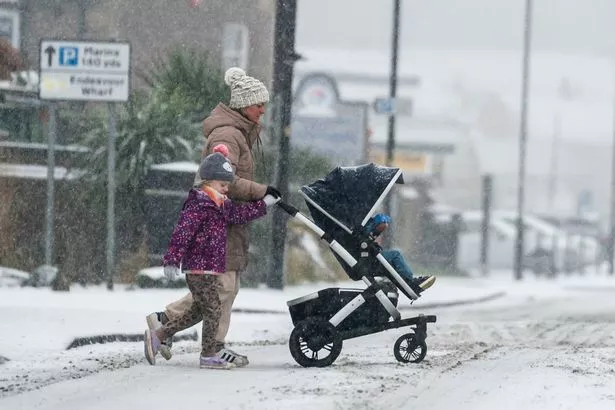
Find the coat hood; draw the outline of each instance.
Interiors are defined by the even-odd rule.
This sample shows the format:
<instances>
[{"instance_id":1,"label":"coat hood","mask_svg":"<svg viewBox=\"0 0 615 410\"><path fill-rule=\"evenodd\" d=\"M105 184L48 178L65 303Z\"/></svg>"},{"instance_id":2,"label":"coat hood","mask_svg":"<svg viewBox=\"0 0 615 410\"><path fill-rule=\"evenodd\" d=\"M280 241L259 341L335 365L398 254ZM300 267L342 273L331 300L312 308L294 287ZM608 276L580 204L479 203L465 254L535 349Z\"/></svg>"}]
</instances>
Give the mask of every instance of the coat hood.
<instances>
[{"instance_id":1,"label":"coat hood","mask_svg":"<svg viewBox=\"0 0 615 410\"><path fill-rule=\"evenodd\" d=\"M205 138L208 138L211 133L217 128L230 126L240 130L245 137L248 144L251 148L258 138L259 132L259 126L246 118L238 112L230 108L223 103L219 103L212 111L210 115L203 121L203 127Z\"/></svg>"}]
</instances>

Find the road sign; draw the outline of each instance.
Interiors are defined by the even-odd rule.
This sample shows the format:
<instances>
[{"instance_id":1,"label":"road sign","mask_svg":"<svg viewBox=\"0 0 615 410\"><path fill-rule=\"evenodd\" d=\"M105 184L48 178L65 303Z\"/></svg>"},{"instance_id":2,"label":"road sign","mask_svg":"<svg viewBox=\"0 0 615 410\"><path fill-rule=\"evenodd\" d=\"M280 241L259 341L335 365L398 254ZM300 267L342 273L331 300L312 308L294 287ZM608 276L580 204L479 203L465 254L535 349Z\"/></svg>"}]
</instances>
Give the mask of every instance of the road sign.
<instances>
[{"instance_id":1,"label":"road sign","mask_svg":"<svg viewBox=\"0 0 615 410\"><path fill-rule=\"evenodd\" d=\"M388 98L377 98L373 104L374 111L379 114L383 114L390 115L394 113L397 115L406 116L412 116L412 108L413 104L411 99L395 98L396 99Z\"/></svg>"},{"instance_id":2,"label":"road sign","mask_svg":"<svg viewBox=\"0 0 615 410\"><path fill-rule=\"evenodd\" d=\"M130 88L130 47L129 43L42 40L40 50L40 74L39 95L41 100L71 100L120 102L128 100Z\"/></svg>"},{"instance_id":3,"label":"road sign","mask_svg":"<svg viewBox=\"0 0 615 410\"><path fill-rule=\"evenodd\" d=\"M379 114L389 114L389 115L393 113L395 109L395 102L393 99L389 98L379 98L374 101L374 111Z\"/></svg>"}]
</instances>

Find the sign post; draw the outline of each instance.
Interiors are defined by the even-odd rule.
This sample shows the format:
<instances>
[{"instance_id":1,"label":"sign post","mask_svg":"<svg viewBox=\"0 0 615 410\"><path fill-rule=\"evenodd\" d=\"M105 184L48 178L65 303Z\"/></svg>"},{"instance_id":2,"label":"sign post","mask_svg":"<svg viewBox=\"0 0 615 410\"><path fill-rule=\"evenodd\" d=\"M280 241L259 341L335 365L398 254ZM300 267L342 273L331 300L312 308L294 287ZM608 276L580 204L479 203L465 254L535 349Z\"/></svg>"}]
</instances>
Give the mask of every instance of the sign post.
<instances>
[{"instance_id":1,"label":"sign post","mask_svg":"<svg viewBox=\"0 0 615 410\"><path fill-rule=\"evenodd\" d=\"M55 104L51 103L49 107L48 137L47 182L47 196L46 219L45 250L45 264L49 266L53 266L54 225L54 215L55 179L55 151L56 129L56 121L57 117Z\"/></svg>"},{"instance_id":2,"label":"sign post","mask_svg":"<svg viewBox=\"0 0 615 410\"><path fill-rule=\"evenodd\" d=\"M108 103L109 119L108 152L108 182L107 186L108 190L107 201L107 245L106 249L107 271L107 290L113 290L113 279L115 271L115 261L116 257L115 250L115 204L116 182L115 174L116 164L116 148L117 132L115 106L111 103Z\"/></svg>"},{"instance_id":3,"label":"sign post","mask_svg":"<svg viewBox=\"0 0 615 410\"><path fill-rule=\"evenodd\" d=\"M108 42L44 40L40 44L40 72L39 99L48 101L80 101L107 102L109 110L108 161L107 233L107 288L112 291L115 266L115 190L116 142L117 134L114 102L127 102L130 92L130 44L121 42ZM55 132L51 132L52 128L50 123L50 135L49 152L53 153ZM53 227L49 221L53 221L53 209L48 206L48 231ZM53 189L49 189L48 202L53 204ZM50 154L49 167L53 167L52 154ZM53 178L53 168L48 178ZM51 107L55 115L55 108L52 102ZM46 252L51 256L51 248ZM47 244L53 244L49 239Z\"/></svg>"},{"instance_id":4,"label":"sign post","mask_svg":"<svg viewBox=\"0 0 615 410\"><path fill-rule=\"evenodd\" d=\"M396 122L395 103L397 94L398 64L398 56L400 25L400 0L394 0L393 15L392 45L391 62L390 87L390 98L392 105L392 112L388 118L388 135L386 149L386 166L391 167L394 159L395 147L395 134ZM385 198L384 205L384 212L390 216L392 209L391 202L391 194ZM385 247L391 245L392 232L384 238Z\"/></svg>"}]
</instances>

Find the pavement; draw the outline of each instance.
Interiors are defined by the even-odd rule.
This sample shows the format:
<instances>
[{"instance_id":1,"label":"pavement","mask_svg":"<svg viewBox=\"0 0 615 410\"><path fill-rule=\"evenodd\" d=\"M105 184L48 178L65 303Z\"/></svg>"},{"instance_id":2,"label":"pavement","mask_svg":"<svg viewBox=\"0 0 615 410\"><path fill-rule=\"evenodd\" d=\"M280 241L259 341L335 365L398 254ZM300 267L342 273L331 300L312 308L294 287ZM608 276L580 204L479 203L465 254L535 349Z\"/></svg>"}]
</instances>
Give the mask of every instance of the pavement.
<instances>
[{"instance_id":1,"label":"pavement","mask_svg":"<svg viewBox=\"0 0 615 410\"><path fill-rule=\"evenodd\" d=\"M557 297L584 290L597 290L608 291L615 290L615 278L604 271L590 268L587 273L573 273L552 278L538 277L526 271L521 280L517 280L512 271L494 271L484 277L478 274L466 277L452 276L439 276L432 287L424 291L419 299L412 302L400 293L399 309L423 309L467 305L487 302L503 298L507 296L518 298L536 298L553 296ZM241 289L234 304L234 311L246 313L287 313L287 301L330 287L349 288L366 288L363 282L344 281L336 283L318 283L290 286L282 290L275 290L266 288L248 289Z\"/></svg>"},{"instance_id":2,"label":"pavement","mask_svg":"<svg viewBox=\"0 0 615 410\"><path fill-rule=\"evenodd\" d=\"M443 276L438 278L432 287L423 292L420 298L412 303L404 296L400 295L399 306L400 310L407 309L415 309L464 305L489 301L505 296L507 292L508 284L505 280L464 277ZM265 288L242 288L238 295L233 308L233 312L252 313L288 314L287 301L327 288L354 288L365 289L365 284L361 281L345 281L334 283L313 283L286 287L282 290L276 290Z\"/></svg>"}]
</instances>

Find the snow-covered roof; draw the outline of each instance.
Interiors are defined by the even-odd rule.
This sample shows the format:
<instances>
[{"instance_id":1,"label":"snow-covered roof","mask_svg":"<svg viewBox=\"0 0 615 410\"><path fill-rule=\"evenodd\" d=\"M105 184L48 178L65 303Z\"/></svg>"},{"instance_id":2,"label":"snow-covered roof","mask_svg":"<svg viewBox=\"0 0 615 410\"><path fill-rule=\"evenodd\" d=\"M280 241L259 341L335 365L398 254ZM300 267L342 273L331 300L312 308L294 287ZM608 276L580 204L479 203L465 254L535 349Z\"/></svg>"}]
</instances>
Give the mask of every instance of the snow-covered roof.
<instances>
[{"instance_id":1,"label":"snow-covered roof","mask_svg":"<svg viewBox=\"0 0 615 410\"><path fill-rule=\"evenodd\" d=\"M192 173L197 173L199 166L199 164L191 162L185 161L177 162L158 164L152 165L151 169L163 171L183 172Z\"/></svg>"},{"instance_id":2,"label":"snow-covered roof","mask_svg":"<svg viewBox=\"0 0 615 410\"><path fill-rule=\"evenodd\" d=\"M9 164L0 163L0 177L18 178L29 179L43 180L47 179L48 166L44 165ZM54 167L54 180L74 180L84 175L85 171L77 169L73 169L69 170L64 167Z\"/></svg>"},{"instance_id":3,"label":"snow-covered roof","mask_svg":"<svg viewBox=\"0 0 615 410\"><path fill-rule=\"evenodd\" d=\"M19 141L0 141L0 147L13 148L24 148L33 149L48 150L48 144L44 143L39 143ZM60 151L85 152L89 151L88 147L77 145L55 145L53 149Z\"/></svg>"}]
</instances>

